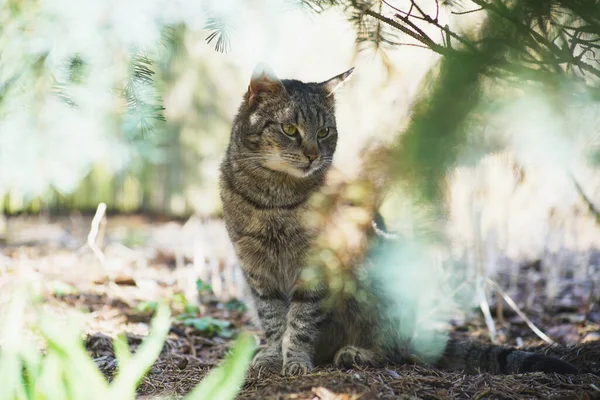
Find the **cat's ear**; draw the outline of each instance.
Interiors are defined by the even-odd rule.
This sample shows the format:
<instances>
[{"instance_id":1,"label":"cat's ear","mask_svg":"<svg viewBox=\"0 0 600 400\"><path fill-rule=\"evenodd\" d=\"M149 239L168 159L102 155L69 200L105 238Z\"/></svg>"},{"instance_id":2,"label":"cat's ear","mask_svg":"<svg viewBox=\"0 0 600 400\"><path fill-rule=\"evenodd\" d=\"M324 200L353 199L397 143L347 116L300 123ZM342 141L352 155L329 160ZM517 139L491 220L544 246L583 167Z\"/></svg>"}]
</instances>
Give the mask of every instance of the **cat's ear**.
<instances>
[{"instance_id":1,"label":"cat's ear","mask_svg":"<svg viewBox=\"0 0 600 400\"><path fill-rule=\"evenodd\" d=\"M350 77L354 71L354 67L347 71L328 80L321 83L320 84L328 95L332 95L333 94L344 85L344 84Z\"/></svg>"},{"instance_id":2,"label":"cat's ear","mask_svg":"<svg viewBox=\"0 0 600 400\"><path fill-rule=\"evenodd\" d=\"M248 101L252 104L258 102L263 95L274 95L286 91L282 83L267 64L260 64L255 67L248 89Z\"/></svg>"}]
</instances>

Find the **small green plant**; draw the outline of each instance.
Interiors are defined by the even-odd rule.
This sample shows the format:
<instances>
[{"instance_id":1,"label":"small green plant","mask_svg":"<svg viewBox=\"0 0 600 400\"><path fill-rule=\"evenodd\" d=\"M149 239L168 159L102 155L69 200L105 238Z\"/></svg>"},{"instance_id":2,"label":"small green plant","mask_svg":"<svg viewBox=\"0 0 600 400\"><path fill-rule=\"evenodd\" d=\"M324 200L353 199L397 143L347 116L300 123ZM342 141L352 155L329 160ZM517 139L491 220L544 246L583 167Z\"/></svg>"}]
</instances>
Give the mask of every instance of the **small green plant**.
<instances>
[{"instance_id":1,"label":"small green plant","mask_svg":"<svg viewBox=\"0 0 600 400\"><path fill-rule=\"evenodd\" d=\"M158 302L154 301L142 301L135 306L135 311L144 313L147 312L155 312L159 306Z\"/></svg>"},{"instance_id":2,"label":"small green plant","mask_svg":"<svg viewBox=\"0 0 600 400\"><path fill-rule=\"evenodd\" d=\"M184 305L184 310L183 312L187 314L192 314L197 315L200 311L198 306L194 304L188 303Z\"/></svg>"},{"instance_id":3,"label":"small green plant","mask_svg":"<svg viewBox=\"0 0 600 400\"><path fill-rule=\"evenodd\" d=\"M242 312L244 312L248 310L247 305L243 302L239 300L235 299L231 299L233 300L229 300L225 305L226 309L233 311Z\"/></svg>"},{"instance_id":4,"label":"small green plant","mask_svg":"<svg viewBox=\"0 0 600 400\"><path fill-rule=\"evenodd\" d=\"M176 293L172 295L171 300L172 305L179 310L183 310L183 314L188 315L196 316L200 311L198 305L190 302L183 293Z\"/></svg>"},{"instance_id":5,"label":"small green plant","mask_svg":"<svg viewBox=\"0 0 600 400\"><path fill-rule=\"evenodd\" d=\"M131 229L132 230L127 230L126 235L122 239L122 244L128 247L139 247L144 245L147 241L147 239L140 231Z\"/></svg>"},{"instance_id":6,"label":"small green plant","mask_svg":"<svg viewBox=\"0 0 600 400\"><path fill-rule=\"evenodd\" d=\"M170 326L170 310L166 304L158 304L151 325L151 332L134 354L130 353L126 340L122 336L114 340L114 347L119 369L111 383L107 382L83 346L81 330L74 326L63 326L54 318L38 310L35 329L46 342L46 352L43 356L24 334L27 307L30 301L24 288L12 294L10 305L4 314L0 331L1 348L0 355L0 400L102 400L106 399L123 400L134 399L138 384L160 354ZM241 333L236 341L230 354L223 363L212 371L185 399L190 400L217 399L233 399L241 386L256 345L249 334Z\"/></svg>"},{"instance_id":7,"label":"small green plant","mask_svg":"<svg viewBox=\"0 0 600 400\"><path fill-rule=\"evenodd\" d=\"M209 284L200 279L196 279L196 287L199 295L208 294L212 294L213 292L212 286Z\"/></svg>"},{"instance_id":8,"label":"small green plant","mask_svg":"<svg viewBox=\"0 0 600 400\"><path fill-rule=\"evenodd\" d=\"M216 319L212 317L191 317L182 313L183 318L179 318L185 326L190 326L208 337L219 336L225 338L230 338L233 336L233 332L231 328L231 323L228 321Z\"/></svg>"},{"instance_id":9,"label":"small green plant","mask_svg":"<svg viewBox=\"0 0 600 400\"><path fill-rule=\"evenodd\" d=\"M76 294L78 293L78 290L73 286L67 283L60 281L53 281L52 283L51 281L51 286L53 294L57 297L62 297L67 295Z\"/></svg>"}]
</instances>

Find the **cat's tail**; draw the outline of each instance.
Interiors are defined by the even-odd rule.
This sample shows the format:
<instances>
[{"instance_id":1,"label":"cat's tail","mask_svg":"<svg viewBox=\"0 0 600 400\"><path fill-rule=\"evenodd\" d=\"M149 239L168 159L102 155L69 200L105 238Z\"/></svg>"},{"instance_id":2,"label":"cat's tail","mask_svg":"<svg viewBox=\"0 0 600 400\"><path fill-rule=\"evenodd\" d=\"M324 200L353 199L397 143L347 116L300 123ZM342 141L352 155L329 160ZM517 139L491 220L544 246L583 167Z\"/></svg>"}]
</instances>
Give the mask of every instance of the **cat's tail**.
<instances>
[{"instance_id":1,"label":"cat's tail","mask_svg":"<svg viewBox=\"0 0 600 400\"><path fill-rule=\"evenodd\" d=\"M450 339L447 343L444 354L436 364L439 368L451 370L463 370L469 373L489 372L495 374L510 374L532 372L537 372L567 374L578 374L578 370L575 366L558 358L546 355L524 351L513 348L468 341L459 341Z\"/></svg>"}]
</instances>

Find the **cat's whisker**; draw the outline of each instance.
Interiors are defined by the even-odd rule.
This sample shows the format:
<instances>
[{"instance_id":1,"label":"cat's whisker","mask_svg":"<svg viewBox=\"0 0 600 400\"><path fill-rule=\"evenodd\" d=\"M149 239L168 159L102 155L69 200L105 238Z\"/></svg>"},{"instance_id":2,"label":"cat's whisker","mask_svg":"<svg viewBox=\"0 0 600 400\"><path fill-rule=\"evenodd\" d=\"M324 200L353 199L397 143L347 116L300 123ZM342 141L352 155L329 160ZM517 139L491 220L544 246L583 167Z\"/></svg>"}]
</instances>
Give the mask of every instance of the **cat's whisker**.
<instances>
[{"instance_id":1,"label":"cat's whisker","mask_svg":"<svg viewBox=\"0 0 600 400\"><path fill-rule=\"evenodd\" d=\"M232 161L239 161L258 160L263 160L269 158L266 156L263 155L259 156L251 156L245 157L233 158Z\"/></svg>"}]
</instances>

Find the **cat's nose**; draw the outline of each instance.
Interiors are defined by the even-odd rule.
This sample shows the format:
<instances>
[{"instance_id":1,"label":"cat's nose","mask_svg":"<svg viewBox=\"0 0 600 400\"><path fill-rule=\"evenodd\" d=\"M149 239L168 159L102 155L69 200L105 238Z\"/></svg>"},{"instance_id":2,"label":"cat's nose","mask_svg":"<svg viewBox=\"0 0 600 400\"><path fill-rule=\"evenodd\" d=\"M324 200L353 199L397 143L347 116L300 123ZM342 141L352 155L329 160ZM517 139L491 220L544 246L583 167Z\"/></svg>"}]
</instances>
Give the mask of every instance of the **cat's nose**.
<instances>
[{"instance_id":1,"label":"cat's nose","mask_svg":"<svg viewBox=\"0 0 600 400\"><path fill-rule=\"evenodd\" d=\"M307 157L310 162L313 162L318 156L318 149L316 146L312 147L312 146L303 149L303 154Z\"/></svg>"},{"instance_id":2,"label":"cat's nose","mask_svg":"<svg viewBox=\"0 0 600 400\"><path fill-rule=\"evenodd\" d=\"M308 153L310 154L305 154L307 158L308 158L310 162L313 162L318 156L318 154L314 153Z\"/></svg>"},{"instance_id":3,"label":"cat's nose","mask_svg":"<svg viewBox=\"0 0 600 400\"><path fill-rule=\"evenodd\" d=\"M310 152L304 151L304 154L308 159L311 164L318 156L318 153L314 152Z\"/></svg>"}]
</instances>

